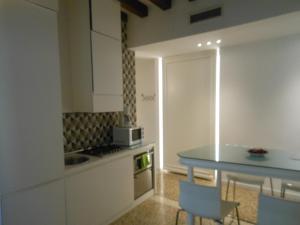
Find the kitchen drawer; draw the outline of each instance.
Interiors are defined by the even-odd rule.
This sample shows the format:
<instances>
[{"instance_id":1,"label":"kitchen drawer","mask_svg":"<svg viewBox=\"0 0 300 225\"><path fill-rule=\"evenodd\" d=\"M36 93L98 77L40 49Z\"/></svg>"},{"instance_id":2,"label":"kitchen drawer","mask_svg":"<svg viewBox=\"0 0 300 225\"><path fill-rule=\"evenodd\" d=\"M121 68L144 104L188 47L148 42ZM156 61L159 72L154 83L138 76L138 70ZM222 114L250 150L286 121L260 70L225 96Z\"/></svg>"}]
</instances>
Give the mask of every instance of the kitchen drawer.
<instances>
[{"instance_id":1,"label":"kitchen drawer","mask_svg":"<svg viewBox=\"0 0 300 225\"><path fill-rule=\"evenodd\" d=\"M134 198L136 199L141 196L148 191L151 191L149 190L153 189L153 175L152 168L149 168L139 173L134 175Z\"/></svg>"}]
</instances>

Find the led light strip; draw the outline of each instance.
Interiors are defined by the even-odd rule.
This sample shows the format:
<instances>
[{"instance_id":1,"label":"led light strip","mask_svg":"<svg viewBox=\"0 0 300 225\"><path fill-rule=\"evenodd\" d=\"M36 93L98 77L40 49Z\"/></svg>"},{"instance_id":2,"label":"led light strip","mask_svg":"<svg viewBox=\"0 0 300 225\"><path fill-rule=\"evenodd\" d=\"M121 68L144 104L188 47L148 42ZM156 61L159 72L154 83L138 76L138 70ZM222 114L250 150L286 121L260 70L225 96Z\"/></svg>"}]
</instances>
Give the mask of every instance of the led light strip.
<instances>
[{"instance_id":1,"label":"led light strip","mask_svg":"<svg viewBox=\"0 0 300 225\"><path fill-rule=\"evenodd\" d=\"M218 161L219 161L220 155L220 151L219 147L220 141L220 65L221 61L220 54L220 48L217 48L216 51L216 75L215 80L216 78L215 85L215 89L216 87L215 94L215 160Z\"/></svg>"},{"instance_id":2,"label":"led light strip","mask_svg":"<svg viewBox=\"0 0 300 225\"><path fill-rule=\"evenodd\" d=\"M163 61L162 57L159 57L158 60L158 86L159 104L159 147L160 165L160 169L163 169L164 165L164 137L163 132L164 134L163 125Z\"/></svg>"}]
</instances>

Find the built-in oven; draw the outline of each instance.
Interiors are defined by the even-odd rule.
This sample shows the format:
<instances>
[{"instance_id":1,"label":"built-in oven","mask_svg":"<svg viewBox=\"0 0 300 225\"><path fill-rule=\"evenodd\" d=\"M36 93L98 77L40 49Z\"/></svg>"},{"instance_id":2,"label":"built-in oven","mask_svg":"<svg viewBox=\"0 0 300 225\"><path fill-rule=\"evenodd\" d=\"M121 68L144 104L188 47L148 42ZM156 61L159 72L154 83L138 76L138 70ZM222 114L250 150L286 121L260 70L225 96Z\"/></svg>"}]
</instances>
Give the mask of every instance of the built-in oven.
<instances>
[{"instance_id":1,"label":"built-in oven","mask_svg":"<svg viewBox=\"0 0 300 225\"><path fill-rule=\"evenodd\" d=\"M134 198L136 199L138 198L147 192L154 188L154 150L152 149L148 151L134 156Z\"/></svg>"}]
</instances>

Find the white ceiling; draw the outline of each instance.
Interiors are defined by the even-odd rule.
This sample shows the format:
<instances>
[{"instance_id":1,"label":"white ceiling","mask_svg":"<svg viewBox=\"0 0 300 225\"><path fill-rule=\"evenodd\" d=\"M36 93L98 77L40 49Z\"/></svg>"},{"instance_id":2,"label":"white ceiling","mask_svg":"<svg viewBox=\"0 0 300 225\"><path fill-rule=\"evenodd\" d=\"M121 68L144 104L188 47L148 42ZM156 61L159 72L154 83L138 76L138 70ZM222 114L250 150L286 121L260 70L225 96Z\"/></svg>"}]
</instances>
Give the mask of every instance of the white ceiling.
<instances>
[{"instance_id":1,"label":"white ceiling","mask_svg":"<svg viewBox=\"0 0 300 225\"><path fill-rule=\"evenodd\" d=\"M136 56L149 58L158 57L163 57L172 55L176 55L210 49L218 47L215 40L221 39L222 43L218 46L222 47L242 44L262 40L266 40L294 34L300 33L300 11L283 15L259 21L237 26L215 31L195 35L163 42L132 48L136 52ZM210 41L213 43L210 47L206 46L206 41ZM202 43L202 48L197 47L197 43Z\"/></svg>"}]
</instances>

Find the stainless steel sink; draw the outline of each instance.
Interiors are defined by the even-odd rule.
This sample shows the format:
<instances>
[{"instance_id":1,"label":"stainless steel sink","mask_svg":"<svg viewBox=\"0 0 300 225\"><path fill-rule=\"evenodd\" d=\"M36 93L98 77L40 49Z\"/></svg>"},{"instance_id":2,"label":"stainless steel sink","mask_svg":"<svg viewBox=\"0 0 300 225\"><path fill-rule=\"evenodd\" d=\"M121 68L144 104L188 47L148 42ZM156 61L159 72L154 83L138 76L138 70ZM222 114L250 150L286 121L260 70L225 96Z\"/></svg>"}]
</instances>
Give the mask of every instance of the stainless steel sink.
<instances>
[{"instance_id":1,"label":"stainless steel sink","mask_svg":"<svg viewBox=\"0 0 300 225\"><path fill-rule=\"evenodd\" d=\"M71 156L65 156L65 165L75 165L83 163L88 161L89 159L89 157L77 155L73 155Z\"/></svg>"}]
</instances>

